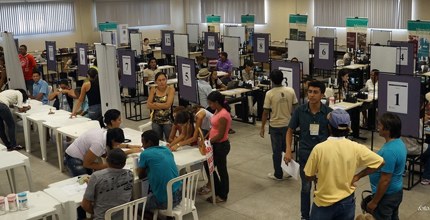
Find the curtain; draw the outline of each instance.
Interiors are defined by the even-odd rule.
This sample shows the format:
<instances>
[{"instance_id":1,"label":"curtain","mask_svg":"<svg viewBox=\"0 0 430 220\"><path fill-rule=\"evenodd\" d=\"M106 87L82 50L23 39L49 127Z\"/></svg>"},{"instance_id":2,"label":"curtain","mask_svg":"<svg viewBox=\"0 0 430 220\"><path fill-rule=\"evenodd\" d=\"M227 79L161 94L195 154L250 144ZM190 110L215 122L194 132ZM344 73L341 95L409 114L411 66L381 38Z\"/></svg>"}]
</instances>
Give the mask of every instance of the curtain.
<instances>
[{"instance_id":1,"label":"curtain","mask_svg":"<svg viewBox=\"0 0 430 220\"><path fill-rule=\"evenodd\" d=\"M122 24L127 24L131 27L136 26L144 26L155 25L170 24L171 21L170 16L170 0L101 0L95 0L96 16L97 23L109 21L113 21Z\"/></svg>"},{"instance_id":2,"label":"curtain","mask_svg":"<svg viewBox=\"0 0 430 220\"><path fill-rule=\"evenodd\" d=\"M74 3L70 1L62 1L51 2L47 1L43 2L36 2L33 0L32 2L24 3L19 3L16 1L13 3L0 3L0 31L4 31L13 32L15 36L24 35L41 34L63 32L70 32L75 30L75 20Z\"/></svg>"},{"instance_id":3,"label":"curtain","mask_svg":"<svg viewBox=\"0 0 430 220\"><path fill-rule=\"evenodd\" d=\"M241 15L250 14L254 14L256 24L265 24L265 7L264 0L210 0L201 0L201 21L206 23L206 15L221 15L221 23L241 23Z\"/></svg>"},{"instance_id":4,"label":"curtain","mask_svg":"<svg viewBox=\"0 0 430 220\"><path fill-rule=\"evenodd\" d=\"M314 22L315 26L321 26L344 27L345 23L347 17L367 17L369 20L368 27L373 28L403 29L407 28L407 21L411 19L412 9L412 0L314 0L314 12L315 10Z\"/></svg>"}]
</instances>

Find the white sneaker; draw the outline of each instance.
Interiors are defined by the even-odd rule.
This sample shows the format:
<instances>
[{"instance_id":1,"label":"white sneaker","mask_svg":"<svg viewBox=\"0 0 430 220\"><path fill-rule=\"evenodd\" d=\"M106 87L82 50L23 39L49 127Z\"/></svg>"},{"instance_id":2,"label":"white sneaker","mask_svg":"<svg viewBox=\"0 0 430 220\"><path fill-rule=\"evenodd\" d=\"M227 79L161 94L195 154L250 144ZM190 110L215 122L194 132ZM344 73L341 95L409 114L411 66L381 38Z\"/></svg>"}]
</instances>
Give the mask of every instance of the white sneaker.
<instances>
[{"instance_id":1,"label":"white sneaker","mask_svg":"<svg viewBox=\"0 0 430 220\"><path fill-rule=\"evenodd\" d=\"M270 173L266 176L269 178L274 180L281 181L286 179L290 177L289 176L285 176L285 174L282 179L276 178L278 177L275 177L273 173Z\"/></svg>"}]
</instances>

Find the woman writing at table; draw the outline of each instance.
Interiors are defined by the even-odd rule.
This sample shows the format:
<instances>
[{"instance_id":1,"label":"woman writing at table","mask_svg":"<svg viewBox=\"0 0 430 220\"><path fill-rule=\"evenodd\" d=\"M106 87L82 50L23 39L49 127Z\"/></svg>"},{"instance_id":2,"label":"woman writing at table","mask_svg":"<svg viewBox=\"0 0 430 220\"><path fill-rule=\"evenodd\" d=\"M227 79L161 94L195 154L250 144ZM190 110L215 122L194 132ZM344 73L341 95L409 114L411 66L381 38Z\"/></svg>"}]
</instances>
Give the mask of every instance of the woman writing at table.
<instances>
[{"instance_id":1,"label":"woman writing at table","mask_svg":"<svg viewBox=\"0 0 430 220\"><path fill-rule=\"evenodd\" d=\"M177 146L171 147L172 150L175 150L180 147L186 145L193 145L197 143L199 135L199 129L201 129L204 136L208 133L211 127L210 121L213 115L213 114L204 108L198 105L194 105L190 110L187 111L191 113L190 117L194 117L194 121L195 121L193 132L191 136L183 140L176 143Z\"/></svg>"},{"instance_id":2,"label":"woman writing at table","mask_svg":"<svg viewBox=\"0 0 430 220\"><path fill-rule=\"evenodd\" d=\"M217 168L217 173L214 173L214 180L216 199L217 204L218 203L227 201L229 190L229 177L227 169L227 156L230 150L230 143L228 137L228 132L231 126L231 121L232 121L229 111L228 113L229 105L225 103L225 98L219 91L213 91L208 96L208 104L215 112L211 119L211 128L209 132L209 140L212 145L213 149L213 155L214 163ZM206 201L212 202L212 198L210 196Z\"/></svg>"},{"instance_id":3,"label":"woman writing at table","mask_svg":"<svg viewBox=\"0 0 430 220\"><path fill-rule=\"evenodd\" d=\"M115 128L111 129L93 129L88 131L79 137L67 148L65 152L64 163L67 168L72 176L77 176L85 174L91 174L95 170L100 170L108 167L107 165L101 161L101 157L105 157L106 153L110 150L114 148L118 148L120 144L124 142L125 139L123 130L120 128Z\"/></svg>"},{"instance_id":4,"label":"woman writing at table","mask_svg":"<svg viewBox=\"0 0 430 220\"><path fill-rule=\"evenodd\" d=\"M174 122L172 125L171 131L168 139L167 142L170 143L176 138L179 136L177 135L181 135L182 130L180 125ZM178 113L185 110L185 107L183 106L178 106L174 108L173 113L173 120L177 119L176 118L177 113Z\"/></svg>"},{"instance_id":5,"label":"woman writing at table","mask_svg":"<svg viewBox=\"0 0 430 220\"><path fill-rule=\"evenodd\" d=\"M116 128L120 128L122 122L121 113L119 110L115 109L110 109L105 112L104 117L100 118L99 122L102 128L107 129L105 130ZM123 143L118 146L121 148L129 148L131 149L126 151L126 154L137 153L141 151L141 145L134 145Z\"/></svg>"},{"instance_id":6,"label":"woman writing at table","mask_svg":"<svg viewBox=\"0 0 430 220\"><path fill-rule=\"evenodd\" d=\"M150 93L148 99L147 106L151 111L152 130L156 132L160 139L168 140L170 133L172 125L170 116L171 114L171 107L173 103L175 93L175 89L172 87L167 85L167 77L165 73L160 72L155 75L155 81L157 86L150 89Z\"/></svg>"},{"instance_id":7,"label":"woman writing at table","mask_svg":"<svg viewBox=\"0 0 430 220\"><path fill-rule=\"evenodd\" d=\"M88 106L88 117L93 120L97 120L98 119L102 116L100 91L98 77L98 71L96 67L91 67L88 71L87 76L88 74L89 80L85 82L82 86L81 90L80 95L76 104L74 107L72 112L71 117L75 116L76 117L78 111L80 110L81 106L85 99L86 95L88 99L89 108Z\"/></svg>"},{"instance_id":8,"label":"woman writing at table","mask_svg":"<svg viewBox=\"0 0 430 220\"><path fill-rule=\"evenodd\" d=\"M194 119L195 123L194 127L194 131L192 135L188 138L181 141L180 141L174 145L173 144L169 147L173 151L177 150L180 147L186 145L193 145L197 144L199 136L199 130L200 128L205 138L211 127L211 119L213 115L213 114L204 108L198 105L194 105L189 111L192 115L189 115L195 118ZM204 186L199 189L198 192L200 195L204 195L209 193L210 191L211 193L211 188L210 181L208 181L208 183ZM207 162L205 160L204 164L206 175L209 176L209 170Z\"/></svg>"},{"instance_id":9,"label":"woman writing at table","mask_svg":"<svg viewBox=\"0 0 430 220\"><path fill-rule=\"evenodd\" d=\"M178 112L175 116L174 120L174 124L180 126L180 135L174 138L168 145L169 148L173 151L175 151L181 146L180 143L181 142L188 139L193 136L194 132L195 132L194 123L194 115L187 110L185 109L183 110ZM196 144L196 142L192 143L189 144L191 145Z\"/></svg>"}]
</instances>

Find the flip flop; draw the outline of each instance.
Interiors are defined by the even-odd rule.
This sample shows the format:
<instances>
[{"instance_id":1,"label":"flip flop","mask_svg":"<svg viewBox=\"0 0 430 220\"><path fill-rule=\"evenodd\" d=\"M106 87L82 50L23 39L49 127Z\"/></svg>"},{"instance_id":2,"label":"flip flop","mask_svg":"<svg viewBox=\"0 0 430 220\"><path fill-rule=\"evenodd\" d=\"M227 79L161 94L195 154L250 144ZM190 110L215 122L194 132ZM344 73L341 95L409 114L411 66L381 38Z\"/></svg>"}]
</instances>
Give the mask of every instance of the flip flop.
<instances>
[{"instance_id":1,"label":"flip flop","mask_svg":"<svg viewBox=\"0 0 430 220\"><path fill-rule=\"evenodd\" d=\"M216 195L215 203L222 203L227 201L220 198L217 196ZM212 196L209 197L205 200L210 203L214 202L212 200Z\"/></svg>"},{"instance_id":2,"label":"flip flop","mask_svg":"<svg viewBox=\"0 0 430 220\"><path fill-rule=\"evenodd\" d=\"M205 195L211 192L211 189L205 186L202 187L198 189L198 194L201 195Z\"/></svg>"}]
</instances>

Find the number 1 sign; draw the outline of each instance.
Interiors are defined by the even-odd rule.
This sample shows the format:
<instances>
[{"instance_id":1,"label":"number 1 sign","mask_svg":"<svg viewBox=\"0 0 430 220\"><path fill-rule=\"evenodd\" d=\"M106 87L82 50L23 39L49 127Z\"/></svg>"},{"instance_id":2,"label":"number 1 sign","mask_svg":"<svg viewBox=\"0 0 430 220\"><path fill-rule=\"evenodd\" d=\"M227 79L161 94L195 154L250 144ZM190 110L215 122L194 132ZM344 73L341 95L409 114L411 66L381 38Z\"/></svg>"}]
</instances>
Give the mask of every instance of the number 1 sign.
<instances>
[{"instance_id":1,"label":"number 1 sign","mask_svg":"<svg viewBox=\"0 0 430 220\"><path fill-rule=\"evenodd\" d=\"M399 75L389 74L381 72L379 75L378 86L378 115L381 116L385 113L388 112L398 115L402 123L402 129L401 134L405 136L420 137L420 109L421 79L422 78L408 75Z\"/></svg>"},{"instance_id":2,"label":"number 1 sign","mask_svg":"<svg viewBox=\"0 0 430 220\"><path fill-rule=\"evenodd\" d=\"M408 83L402 82L388 81L387 84L387 112L406 114L408 113Z\"/></svg>"}]
</instances>

